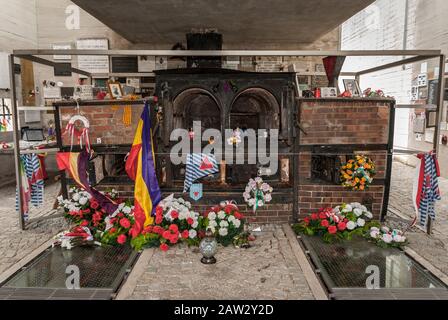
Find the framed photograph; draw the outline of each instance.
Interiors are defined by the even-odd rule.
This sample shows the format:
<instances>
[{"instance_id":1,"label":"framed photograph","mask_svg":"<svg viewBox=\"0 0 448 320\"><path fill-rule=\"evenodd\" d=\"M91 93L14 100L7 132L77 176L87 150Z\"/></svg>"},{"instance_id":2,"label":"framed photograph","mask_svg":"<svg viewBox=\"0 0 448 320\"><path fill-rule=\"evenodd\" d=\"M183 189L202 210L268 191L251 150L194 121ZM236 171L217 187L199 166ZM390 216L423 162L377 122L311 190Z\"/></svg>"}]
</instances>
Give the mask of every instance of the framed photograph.
<instances>
[{"instance_id":1,"label":"framed photograph","mask_svg":"<svg viewBox=\"0 0 448 320\"><path fill-rule=\"evenodd\" d=\"M420 88L421 87L427 86L427 75L426 73L422 73L417 76L417 84Z\"/></svg>"},{"instance_id":2,"label":"framed photograph","mask_svg":"<svg viewBox=\"0 0 448 320\"><path fill-rule=\"evenodd\" d=\"M361 95L361 90L358 83L355 79L343 79L343 82L345 90L350 92L351 93L353 97L360 97Z\"/></svg>"},{"instance_id":3,"label":"framed photograph","mask_svg":"<svg viewBox=\"0 0 448 320\"><path fill-rule=\"evenodd\" d=\"M334 87L322 87L321 90L321 95L324 99L325 98L337 97L337 89Z\"/></svg>"},{"instance_id":4,"label":"framed photograph","mask_svg":"<svg viewBox=\"0 0 448 320\"><path fill-rule=\"evenodd\" d=\"M110 95L112 99L117 99L122 98L123 94L122 87L120 82L108 82L108 90Z\"/></svg>"}]
</instances>

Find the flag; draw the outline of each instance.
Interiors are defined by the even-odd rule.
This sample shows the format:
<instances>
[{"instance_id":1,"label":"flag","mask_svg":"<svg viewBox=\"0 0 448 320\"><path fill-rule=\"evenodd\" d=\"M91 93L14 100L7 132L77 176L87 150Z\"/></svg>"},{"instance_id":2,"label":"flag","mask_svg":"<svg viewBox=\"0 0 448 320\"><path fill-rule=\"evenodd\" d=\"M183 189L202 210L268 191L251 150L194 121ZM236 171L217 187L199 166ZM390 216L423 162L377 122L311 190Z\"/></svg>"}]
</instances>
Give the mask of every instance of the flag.
<instances>
[{"instance_id":1,"label":"flag","mask_svg":"<svg viewBox=\"0 0 448 320\"><path fill-rule=\"evenodd\" d=\"M134 196L134 211L135 225L133 226L132 235L134 237L139 234L144 227L153 223L155 208L160 201L162 197L155 171L153 142L149 108L148 103L146 103L138 124L130 153L126 161L126 171L131 179L135 181Z\"/></svg>"},{"instance_id":2,"label":"flag","mask_svg":"<svg viewBox=\"0 0 448 320\"><path fill-rule=\"evenodd\" d=\"M427 217L429 216L434 220L436 215L435 208L435 201L441 200L440 190L438 184L438 177L440 177L440 171L438 161L435 154L432 152L422 154L418 154L417 157L421 160L416 169L417 175L414 181L413 196L413 200L416 211L416 217L411 225L414 225L418 218L421 226L425 226L427 222Z\"/></svg>"},{"instance_id":3,"label":"flag","mask_svg":"<svg viewBox=\"0 0 448 320\"><path fill-rule=\"evenodd\" d=\"M90 186L87 176L87 168L89 160L89 154L85 150L80 153L70 152L58 152L56 156L57 163L59 170L66 170L72 177L78 185L92 195L92 196L107 213L110 214L114 213L119 205L106 196Z\"/></svg>"},{"instance_id":4,"label":"flag","mask_svg":"<svg viewBox=\"0 0 448 320\"><path fill-rule=\"evenodd\" d=\"M186 168L186 172L184 184L184 188L183 192L187 192L194 181L203 177L214 174L220 171L215 157L212 154L194 153L187 155Z\"/></svg>"}]
</instances>

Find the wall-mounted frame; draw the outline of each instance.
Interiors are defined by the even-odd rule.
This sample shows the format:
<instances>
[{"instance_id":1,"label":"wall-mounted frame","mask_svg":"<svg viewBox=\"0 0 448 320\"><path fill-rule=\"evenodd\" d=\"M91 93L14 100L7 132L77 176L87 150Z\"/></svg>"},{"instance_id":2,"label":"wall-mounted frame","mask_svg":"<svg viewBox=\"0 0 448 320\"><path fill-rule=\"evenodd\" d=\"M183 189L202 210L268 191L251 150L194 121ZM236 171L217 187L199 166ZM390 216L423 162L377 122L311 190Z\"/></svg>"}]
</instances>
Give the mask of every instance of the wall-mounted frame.
<instances>
[{"instance_id":1,"label":"wall-mounted frame","mask_svg":"<svg viewBox=\"0 0 448 320\"><path fill-rule=\"evenodd\" d=\"M426 128L435 128L437 123L437 111L435 110L426 110Z\"/></svg>"}]
</instances>

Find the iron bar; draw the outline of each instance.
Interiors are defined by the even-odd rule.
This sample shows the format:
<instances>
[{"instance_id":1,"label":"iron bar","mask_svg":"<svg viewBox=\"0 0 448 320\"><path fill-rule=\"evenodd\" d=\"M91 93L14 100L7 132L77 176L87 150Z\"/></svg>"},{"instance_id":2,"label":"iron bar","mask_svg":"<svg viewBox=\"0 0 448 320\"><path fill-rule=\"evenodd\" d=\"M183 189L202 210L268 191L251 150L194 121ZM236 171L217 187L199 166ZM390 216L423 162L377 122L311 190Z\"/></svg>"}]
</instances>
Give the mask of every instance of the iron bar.
<instances>
[{"instance_id":1,"label":"iron bar","mask_svg":"<svg viewBox=\"0 0 448 320\"><path fill-rule=\"evenodd\" d=\"M18 206L19 221L19 225L22 230L25 230L25 225L23 208L24 200L22 192L22 183L20 170L21 166L20 151L19 144L20 146L20 130L18 122L19 117L18 116L16 83L15 79L14 62L14 56L12 53L10 56L10 75L11 97L11 103L13 118L13 131L14 153L16 182Z\"/></svg>"}]
</instances>

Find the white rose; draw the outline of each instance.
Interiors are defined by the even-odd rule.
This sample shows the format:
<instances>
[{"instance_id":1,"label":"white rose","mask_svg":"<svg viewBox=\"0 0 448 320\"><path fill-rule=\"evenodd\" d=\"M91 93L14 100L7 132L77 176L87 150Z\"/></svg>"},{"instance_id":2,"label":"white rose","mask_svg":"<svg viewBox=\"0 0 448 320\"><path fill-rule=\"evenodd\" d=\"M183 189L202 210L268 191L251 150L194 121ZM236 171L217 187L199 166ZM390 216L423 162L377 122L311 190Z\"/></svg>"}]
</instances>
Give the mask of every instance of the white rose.
<instances>
[{"instance_id":1,"label":"white rose","mask_svg":"<svg viewBox=\"0 0 448 320\"><path fill-rule=\"evenodd\" d=\"M219 231L218 230L220 236L225 236L229 233L228 232L227 228L220 228Z\"/></svg>"},{"instance_id":2,"label":"white rose","mask_svg":"<svg viewBox=\"0 0 448 320\"><path fill-rule=\"evenodd\" d=\"M358 218L357 221L357 225L361 227L363 227L365 224L365 220L361 218Z\"/></svg>"},{"instance_id":3,"label":"white rose","mask_svg":"<svg viewBox=\"0 0 448 320\"><path fill-rule=\"evenodd\" d=\"M265 192L267 192L269 189L270 188L268 184L267 183L264 183L261 185L261 189Z\"/></svg>"},{"instance_id":4,"label":"white rose","mask_svg":"<svg viewBox=\"0 0 448 320\"><path fill-rule=\"evenodd\" d=\"M402 242L401 237L402 239L402 236L397 234L398 235L393 236L393 241L396 242Z\"/></svg>"},{"instance_id":5,"label":"white rose","mask_svg":"<svg viewBox=\"0 0 448 320\"><path fill-rule=\"evenodd\" d=\"M256 199L253 198L249 199L248 204L250 206L254 206L255 204L255 200Z\"/></svg>"},{"instance_id":6,"label":"white rose","mask_svg":"<svg viewBox=\"0 0 448 320\"><path fill-rule=\"evenodd\" d=\"M391 243L393 239L391 235L386 233L387 234L383 234L382 239L385 243Z\"/></svg>"},{"instance_id":7,"label":"white rose","mask_svg":"<svg viewBox=\"0 0 448 320\"><path fill-rule=\"evenodd\" d=\"M362 210L365 212L368 211L367 207L363 205L360 207L361 209Z\"/></svg>"},{"instance_id":8,"label":"white rose","mask_svg":"<svg viewBox=\"0 0 448 320\"><path fill-rule=\"evenodd\" d=\"M263 181L261 177L257 177L253 180L257 183L262 183L262 181Z\"/></svg>"},{"instance_id":9,"label":"white rose","mask_svg":"<svg viewBox=\"0 0 448 320\"><path fill-rule=\"evenodd\" d=\"M193 239L196 238L197 234L196 230L192 229L190 229L189 232L189 238Z\"/></svg>"},{"instance_id":10,"label":"white rose","mask_svg":"<svg viewBox=\"0 0 448 320\"><path fill-rule=\"evenodd\" d=\"M212 211L210 213L209 211L208 218L210 220L215 220L216 218L216 213Z\"/></svg>"},{"instance_id":11,"label":"white rose","mask_svg":"<svg viewBox=\"0 0 448 320\"><path fill-rule=\"evenodd\" d=\"M369 230L373 231L378 232L381 230L379 228L375 227L371 227L372 228Z\"/></svg>"},{"instance_id":12,"label":"white rose","mask_svg":"<svg viewBox=\"0 0 448 320\"><path fill-rule=\"evenodd\" d=\"M351 212L353 209L351 205L347 204L342 211L343 212Z\"/></svg>"},{"instance_id":13,"label":"white rose","mask_svg":"<svg viewBox=\"0 0 448 320\"><path fill-rule=\"evenodd\" d=\"M224 211L219 211L218 214L218 218L221 219L225 219L226 215Z\"/></svg>"},{"instance_id":14,"label":"white rose","mask_svg":"<svg viewBox=\"0 0 448 320\"><path fill-rule=\"evenodd\" d=\"M353 208L361 208L361 204L358 202L354 202L350 204Z\"/></svg>"},{"instance_id":15,"label":"white rose","mask_svg":"<svg viewBox=\"0 0 448 320\"><path fill-rule=\"evenodd\" d=\"M122 213L129 214L131 213L131 208L129 206L125 206L122 211L124 212Z\"/></svg>"},{"instance_id":16,"label":"white rose","mask_svg":"<svg viewBox=\"0 0 448 320\"><path fill-rule=\"evenodd\" d=\"M198 224L198 223L197 219L196 221L194 221L193 225L192 223L192 228L197 228Z\"/></svg>"},{"instance_id":17,"label":"white rose","mask_svg":"<svg viewBox=\"0 0 448 320\"><path fill-rule=\"evenodd\" d=\"M209 220L208 226L215 227L218 225L216 221L217 220L211 220L210 222Z\"/></svg>"},{"instance_id":18,"label":"white rose","mask_svg":"<svg viewBox=\"0 0 448 320\"><path fill-rule=\"evenodd\" d=\"M239 228L241 224L241 221L237 219L236 218L233 222L233 223L235 227L235 228Z\"/></svg>"},{"instance_id":19,"label":"white rose","mask_svg":"<svg viewBox=\"0 0 448 320\"><path fill-rule=\"evenodd\" d=\"M227 221L223 220L219 223L219 224L221 228L223 228L228 227L229 223Z\"/></svg>"},{"instance_id":20,"label":"white rose","mask_svg":"<svg viewBox=\"0 0 448 320\"><path fill-rule=\"evenodd\" d=\"M208 229L210 229L210 230L214 235L216 231L215 227L209 226L208 225Z\"/></svg>"},{"instance_id":21,"label":"white rose","mask_svg":"<svg viewBox=\"0 0 448 320\"><path fill-rule=\"evenodd\" d=\"M352 230L356 228L356 223L352 221L347 222L347 226L346 224L348 230Z\"/></svg>"},{"instance_id":22,"label":"white rose","mask_svg":"<svg viewBox=\"0 0 448 320\"><path fill-rule=\"evenodd\" d=\"M384 226L382 228L381 226L381 231L384 233L388 233L390 230L388 227Z\"/></svg>"},{"instance_id":23,"label":"white rose","mask_svg":"<svg viewBox=\"0 0 448 320\"><path fill-rule=\"evenodd\" d=\"M232 215L229 215L227 219L229 222L233 222L236 218Z\"/></svg>"},{"instance_id":24,"label":"white rose","mask_svg":"<svg viewBox=\"0 0 448 320\"><path fill-rule=\"evenodd\" d=\"M265 200L266 202L270 202L272 199L272 197L270 193L269 193L265 195Z\"/></svg>"},{"instance_id":25,"label":"white rose","mask_svg":"<svg viewBox=\"0 0 448 320\"><path fill-rule=\"evenodd\" d=\"M354 213L357 217L361 216L363 212L362 211L361 209L357 208L356 207L353 211Z\"/></svg>"},{"instance_id":26,"label":"white rose","mask_svg":"<svg viewBox=\"0 0 448 320\"><path fill-rule=\"evenodd\" d=\"M262 200L258 200L258 207L264 206L263 205L263 201Z\"/></svg>"},{"instance_id":27,"label":"white rose","mask_svg":"<svg viewBox=\"0 0 448 320\"><path fill-rule=\"evenodd\" d=\"M191 203L187 201L185 201L185 205L187 208L191 208Z\"/></svg>"},{"instance_id":28,"label":"white rose","mask_svg":"<svg viewBox=\"0 0 448 320\"><path fill-rule=\"evenodd\" d=\"M337 214L338 213L340 213L340 206L336 206L333 210L333 212Z\"/></svg>"},{"instance_id":29,"label":"white rose","mask_svg":"<svg viewBox=\"0 0 448 320\"><path fill-rule=\"evenodd\" d=\"M378 237L379 233L378 231L371 231L370 234L371 237L375 239Z\"/></svg>"},{"instance_id":30,"label":"white rose","mask_svg":"<svg viewBox=\"0 0 448 320\"><path fill-rule=\"evenodd\" d=\"M76 194L73 194L72 199L75 201L79 201L80 199L80 195L78 193L74 193Z\"/></svg>"},{"instance_id":31,"label":"white rose","mask_svg":"<svg viewBox=\"0 0 448 320\"><path fill-rule=\"evenodd\" d=\"M86 197L82 197L79 199L79 203L82 205L84 205L88 202L88 198Z\"/></svg>"},{"instance_id":32,"label":"white rose","mask_svg":"<svg viewBox=\"0 0 448 320\"><path fill-rule=\"evenodd\" d=\"M371 212L367 211L366 213L365 211L365 215L368 219L372 219L373 218L373 214Z\"/></svg>"}]
</instances>

